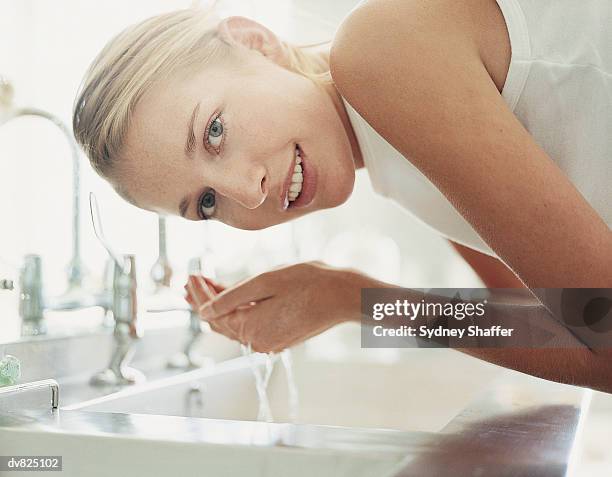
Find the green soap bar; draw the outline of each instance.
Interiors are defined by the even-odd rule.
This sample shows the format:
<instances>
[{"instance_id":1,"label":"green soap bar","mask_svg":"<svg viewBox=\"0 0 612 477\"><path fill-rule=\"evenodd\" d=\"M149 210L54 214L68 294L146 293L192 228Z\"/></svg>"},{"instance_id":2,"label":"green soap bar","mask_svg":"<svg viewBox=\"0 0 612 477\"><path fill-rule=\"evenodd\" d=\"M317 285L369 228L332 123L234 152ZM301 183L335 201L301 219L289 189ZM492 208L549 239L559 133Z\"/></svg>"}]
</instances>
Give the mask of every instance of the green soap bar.
<instances>
[{"instance_id":1,"label":"green soap bar","mask_svg":"<svg viewBox=\"0 0 612 477\"><path fill-rule=\"evenodd\" d=\"M0 360L0 386L14 385L18 381L21 376L20 368L20 364L19 360L15 357L11 355L7 355Z\"/></svg>"}]
</instances>

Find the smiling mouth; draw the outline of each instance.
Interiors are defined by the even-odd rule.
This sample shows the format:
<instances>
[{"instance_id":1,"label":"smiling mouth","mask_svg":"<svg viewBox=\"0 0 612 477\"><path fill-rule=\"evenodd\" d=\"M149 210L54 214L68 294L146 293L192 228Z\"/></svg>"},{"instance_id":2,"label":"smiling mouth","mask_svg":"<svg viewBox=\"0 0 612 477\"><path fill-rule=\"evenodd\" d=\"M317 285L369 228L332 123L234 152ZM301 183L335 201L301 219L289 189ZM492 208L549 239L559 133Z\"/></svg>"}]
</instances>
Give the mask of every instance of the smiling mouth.
<instances>
[{"instance_id":1,"label":"smiling mouth","mask_svg":"<svg viewBox=\"0 0 612 477\"><path fill-rule=\"evenodd\" d=\"M310 204L314 198L316 186L316 171L307 160L306 156L300 145L296 143L294 153L294 161L287 175L282 200L284 210L304 207Z\"/></svg>"},{"instance_id":2,"label":"smiling mouth","mask_svg":"<svg viewBox=\"0 0 612 477\"><path fill-rule=\"evenodd\" d=\"M294 155L294 167L289 188L287 194L286 198L290 205L297 200L301 193L303 185L304 178L302 166L302 153L298 145L296 144Z\"/></svg>"},{"instance_id":3,"label":"smiling mouth","mask_svg":"<svg viewBox=\"0 0 612 477\"><path fill-rule=\"evenodd\" d=\"M298 144L296 142L294 149L294 159L287 173L281 197L282 206L283 210L287 210L296 200L300 196L303 183L302 156L301 150Z\"/></svg>"}]
</instances>

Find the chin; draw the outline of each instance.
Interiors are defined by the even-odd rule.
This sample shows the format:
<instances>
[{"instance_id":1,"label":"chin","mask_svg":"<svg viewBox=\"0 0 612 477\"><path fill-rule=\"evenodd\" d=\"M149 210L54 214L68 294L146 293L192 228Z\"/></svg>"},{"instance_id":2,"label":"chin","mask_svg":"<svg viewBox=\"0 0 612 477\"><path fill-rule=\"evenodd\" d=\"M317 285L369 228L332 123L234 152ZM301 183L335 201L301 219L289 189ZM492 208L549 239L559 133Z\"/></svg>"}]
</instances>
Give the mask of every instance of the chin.
<instances>
[{"instance_id":1,"label":"chin","mask_svg":"<svg viewBox=\"0 0 612 477\"><path fill-rule=\"evenodd\" d=\"M325 207L321 207L327 209L337 207L345 203L350 197L354 189L355 177L354 170L352 174L349 173L345 176L344 180L339 183L335 183L335 189L328 194L325 201Z\"/></svg>"}]
</instances>

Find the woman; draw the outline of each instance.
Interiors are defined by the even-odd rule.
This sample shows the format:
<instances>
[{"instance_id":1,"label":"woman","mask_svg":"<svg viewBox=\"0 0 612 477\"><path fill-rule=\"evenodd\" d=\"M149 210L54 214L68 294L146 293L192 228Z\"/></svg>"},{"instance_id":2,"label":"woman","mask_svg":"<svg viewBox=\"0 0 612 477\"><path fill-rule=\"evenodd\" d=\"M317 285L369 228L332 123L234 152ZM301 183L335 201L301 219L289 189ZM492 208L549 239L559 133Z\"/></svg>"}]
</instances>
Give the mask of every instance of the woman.
<instances>
[{"instance_id":1,"label":"woman","mask_svg":"<svg viewBox=\"0 0 612 477\"><path fill-rule=\"evenodd\" d=\"M301 49L284 42L259 23L237 16L217 21L204 14L186 10L155 17L124 31L106 46L91 67L75 105L74 131L96 171L133 205L158 213L180 215L190 220L218 220L242 229L260 229L343 203L352 191L356 169L366 167L376 190L392 198L451 241L489 287L526 287L537 297L542 317L567 349L464 349L482 359L549 379L594 387L612 392L612 354L606 349L592 350L562 323L557 310L558 297L546 289L612 287L612 165L612 32L604 26L612 22L612 8L606 0L533 2L525 0L370 0L359 5L341 25L330 48ZM350 270L337 270L315 262L270 271L226 290L202 276L190 279L188 297L214 329L264 352L288 347L343 321L360 319L360 289L392 286Z\"/></svg>"}]
</instances>

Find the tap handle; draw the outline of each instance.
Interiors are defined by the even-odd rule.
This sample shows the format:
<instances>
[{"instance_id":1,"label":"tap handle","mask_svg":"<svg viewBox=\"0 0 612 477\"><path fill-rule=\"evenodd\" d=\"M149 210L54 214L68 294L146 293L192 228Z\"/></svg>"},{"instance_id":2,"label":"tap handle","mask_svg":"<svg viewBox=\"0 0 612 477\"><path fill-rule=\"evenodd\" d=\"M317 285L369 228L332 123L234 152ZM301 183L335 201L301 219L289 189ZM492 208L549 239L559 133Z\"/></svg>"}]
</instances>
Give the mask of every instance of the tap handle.
<instances>
[{"instance_id":1,"label":"tap handle","mask_svg":"<svg viewBox=\"0 0 612 477\"><path fill-rule=\"evenodd\" d=\"M188 274L191 275L198 275L202 273L202 262L200 257L194 257L189 260L188 265Z\"/></svg>"},{"instance_id":2,"label":"tap handle","mask_svg":"<svg viewBox=\"0 0 612 477\"><path fill-rule=\"evenodd\" d=\"M42 273L42 261L40 255L29 254L24 257L24 263L21 269L19 281L20 290L19 311L20 315L24 321L36 321L42 319L44 305L43 300Z\"/></svg>"},{"instance_id":3,"label":"tap handle","mask_svg":"<svg viewBox=\"0 0 612 477\"><path fill-rule=\"evenodd\" d=\"M163 215L158 215L158 239L159 253L156 261L151 269L150 274L151 278L155 285L155 289L158 290L170 287L173 271L171 266L167 257L166 226L166 219Z\"/></svg>"},{"instance_id":4,"label":"tap handle","mask_svg":"<svg viewBox=\"0 0 612 477\"><path fill-rule=\"evenodd\" d=\"M139 338L141 334L139 329L137 320L138 312L137 287L136 270L136 260L134 255L124 255L122 265L115 264L114 268L113 283L113 314L116 324L116 333L134 338Z\"/></svg>"}]
</instances>

